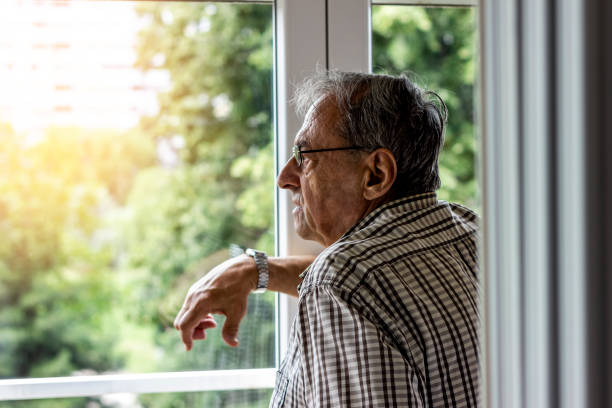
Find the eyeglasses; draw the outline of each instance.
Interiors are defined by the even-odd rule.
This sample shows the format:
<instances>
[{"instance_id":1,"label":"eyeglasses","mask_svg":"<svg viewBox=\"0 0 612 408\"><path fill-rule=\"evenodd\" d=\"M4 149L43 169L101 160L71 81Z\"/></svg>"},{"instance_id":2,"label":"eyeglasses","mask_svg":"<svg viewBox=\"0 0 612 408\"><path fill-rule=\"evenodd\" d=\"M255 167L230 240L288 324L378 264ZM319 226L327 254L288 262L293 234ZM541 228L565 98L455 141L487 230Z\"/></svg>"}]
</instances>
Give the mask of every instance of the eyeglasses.
<instances>
[{"instance_id":1,"label":"eyeglasses","mask_svg":"<svg viewBox=\"0 0 612 408\"><path fill-rule=\"evenodd\" d=\"M303 160L303 154L320 152L329 151L351 150L355 150L366 149L365 147L359 146L354 146L334 148L319 149L309 150L301 150L301 146L294 145L292 151L298 167L301 167Z\"/></svg>"}]
</instances>

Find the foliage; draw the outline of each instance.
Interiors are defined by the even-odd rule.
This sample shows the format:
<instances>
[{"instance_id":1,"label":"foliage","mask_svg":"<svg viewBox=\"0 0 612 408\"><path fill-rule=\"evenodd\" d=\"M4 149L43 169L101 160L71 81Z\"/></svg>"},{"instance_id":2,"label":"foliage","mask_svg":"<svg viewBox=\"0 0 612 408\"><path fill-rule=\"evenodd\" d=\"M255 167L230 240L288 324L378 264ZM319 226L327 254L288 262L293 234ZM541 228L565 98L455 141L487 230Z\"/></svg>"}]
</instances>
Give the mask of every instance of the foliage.
<instances>
[{"instance_id":1,"label":"foliage","mask_svg":"<svg viewBox=\"0 0 612 408\"><path fill-rule=\"evenodd\" d=\"M0 170L0 256L0 377L41 377L71 375L85 368L94 372L113 370L122 367L122 356L112 350L117 335L103 318L113 306L113 256L108 244L108 233L98 215L118 206L131 184L130 175L152 162L150 143L137 133L120 133L113 131L88 132L73 128L50 128L40 140L31 140L15 133L5 125L1 131ZM83 399L72 399L59 406L83 406ZM37 406L34 402L20 402L19 406ZM108 166L109 161L119 163L115 166Z\"/></svg>"},{"instance_id":2,"label":"foliage","mask_svg":"<svg viewBox=\"0 0 612 408\"><path fill-rule=\"evenodd\" d=\"M143 69L167 69L172 81L171 90L159 95L160 111L155 117L143 118L141 126L155 140L178 138L184 141L180 165L173 169L155 168L140 174L128 203L133 215L127 237L131 266L146 267L159 281L149 294L149 299L156 301L171 283L184 272L186 267L213 252L234 243L244 246L255 246L263 233L270 237L273 224L273 166L261 169L257 183L251 183L249 174L231 170L237 161L249 167L249 160L256 157L270 164L272 149L271 113L272 47L271 8L258 5L209 5L187 3L143 5L138 7L139 13L151 23L140 32L137 65ZM242 214L248 198L264 198L250 205L250 215ZM253 212L264 215L259 223L253 223Z\"/></svg>"},{"instance_id":3,"label":"foliage","mask_svg":"<svg viewBox=\"0 0 612 408\"><path fill-rule=\"evenodd\" d=\"M183 408L200 407L213 408L217 407L248 408L266 408L270 399L272 390L238 390L236 391L223 391L199 393L150 394L141 396L141 401L144 408L156 407L169 408Z\"/></svg>"},{"instance_id":4,"label":"foliage","mask_svg":"<svg viewBox=\"0 0 612 408\"><path fill-rule=\"evenodd\" d=\"M477 207L476 194L476 182L474 174L475 153L474 124L474 92L475 70L477 65L475 45L475 8L435 8L392 6L375 6L373 10L372 20L373 34L373 65L375 72L406 73L420 85L439 94L447 106L449 113L449 119L446 131L444 148L440 157L440 174L442 181L442 187L439 193L440 198L461 203L473 208Z\"/></svg>"},{"instance_id":5,"label":"foliage","mask_svg":"<svg viewBox=\"0 0 612 408\"><path fill-rule=\"evenodd\" d=\"M153 347L162 353L156 361L156 370L167 370L268 367L274 364L274 299L271 295L251 299L247 315L241 327L241 346L234 350L223 344L219 333L211 331L206 342L199 342L190 354L185 353L171 322L189 285L225 257L230 243L261 248L273 253L273 151L271 117L272 113L272 8L259 5L188 4L152 4L138 6L137 10L150 24L140 31L137 64L143 70L164 69L169 72L172 85L168 91L159 95L160 112L155 116L141 119L141 127L154 141L181 139L180 164L167 168L159 166L140 173L127 201L129 213L124 231L127 255L125 267L141 275L132 284L131 302L137 307L134 318L141 321L149 319L156 327ZM192 395L176 394L162 399L141 396L141 401L150 407L167 407L188 404ZM207 405L214 404L212 394L205 397Z\"/></svg>"}]
</instances>

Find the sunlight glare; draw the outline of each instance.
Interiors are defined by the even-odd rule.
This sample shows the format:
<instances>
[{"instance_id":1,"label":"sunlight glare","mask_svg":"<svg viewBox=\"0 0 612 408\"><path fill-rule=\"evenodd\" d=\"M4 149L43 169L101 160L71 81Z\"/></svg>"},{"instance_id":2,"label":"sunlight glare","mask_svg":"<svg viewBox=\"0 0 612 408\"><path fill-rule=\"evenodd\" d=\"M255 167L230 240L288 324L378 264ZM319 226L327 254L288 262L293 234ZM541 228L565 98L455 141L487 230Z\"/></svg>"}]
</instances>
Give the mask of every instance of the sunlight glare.
<instances>
[{"instance_id":1,"label":"sunlight glare","mask_svg":"<svg viewBox=\"0 0 612 408\"><path fill-rule=\"evenodd\" d=\"M158 109L156 94L169 86L170 80L167 71L156 69L145 73L135 69L137 32L142 23L130 2L105 2L102 8L94 1L41 1L1 0L0 9L0 122L9 122L16 131L28 134L39 134L51 125L125 129L135 126L142 115L154 115Z\"/></svg>"}]
</instances>

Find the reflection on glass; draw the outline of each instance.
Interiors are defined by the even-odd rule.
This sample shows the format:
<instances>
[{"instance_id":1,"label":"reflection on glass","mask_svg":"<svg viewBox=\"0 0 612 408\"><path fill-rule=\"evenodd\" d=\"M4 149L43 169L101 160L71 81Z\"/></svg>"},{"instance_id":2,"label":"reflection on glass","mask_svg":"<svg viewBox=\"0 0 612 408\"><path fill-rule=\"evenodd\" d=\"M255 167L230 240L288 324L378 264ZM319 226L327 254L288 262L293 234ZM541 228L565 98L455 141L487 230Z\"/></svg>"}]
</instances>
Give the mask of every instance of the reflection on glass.
<instances>
[{"instance_id":1,"label":"reflection on glass","mask_svg":"<svg viewBox=\"0 0 612 408\"><path fill-rule=\"evenodd\" d=\"M0 5L0 258L0 378L48 377L85 374L272 367L274 363L274 295L252 297L240 334L241 346L235 350L223 344L218 329L210 331L207 338L187 354L172 323L189 285L228 255L231 244L273 252L273 151L271 117L272 75L272 9L271 5L157 2L35 1L3 0ZM77 405L56 401L43 406L84 406L81 399ZM150 402L151 407L175 405Z\"/></svg>"},{"instance_id":2,"label":"reflection on glass","mask_svg":"<svg viewBox=\"0 0 612 408\"><path fill-rule=\"evenodd\" d=\"M439 94L448 106L449 120L445 135L445 144L440 159L440 172L442 187L439 192L439 198L460 203L474 209L478 208L476 179L474 173L474 164L476 149L474 133L474 87L477 66L476 51L476 22L477 10L473 8L431 8L412 6L374 6L372 10L373 46L373 67L375 72L384 72L396 74L403 72L408 73L418 84Z\"/></svg>"}]
</instances>

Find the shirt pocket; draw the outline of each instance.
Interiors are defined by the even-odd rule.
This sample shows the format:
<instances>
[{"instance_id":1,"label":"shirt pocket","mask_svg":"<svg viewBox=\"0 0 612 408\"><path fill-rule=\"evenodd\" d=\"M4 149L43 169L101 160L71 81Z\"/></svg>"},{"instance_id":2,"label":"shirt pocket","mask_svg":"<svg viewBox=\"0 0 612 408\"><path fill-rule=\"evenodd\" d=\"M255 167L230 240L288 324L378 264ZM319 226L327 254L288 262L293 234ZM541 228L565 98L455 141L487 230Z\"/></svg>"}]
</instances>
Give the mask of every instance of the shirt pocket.
<instances>
[{"instance_id":1,"label":"shirt pocket","mask_svg":"<svg viewBox=\"0 0 612 408\"><path fill-rule=\"evenodd\" d=\"M283 407L285 400L289 384L289 379L280 369L276 374L275 385L274 389L270 403L270 408L275 407Z\"/></svg>"}]
</instances>

